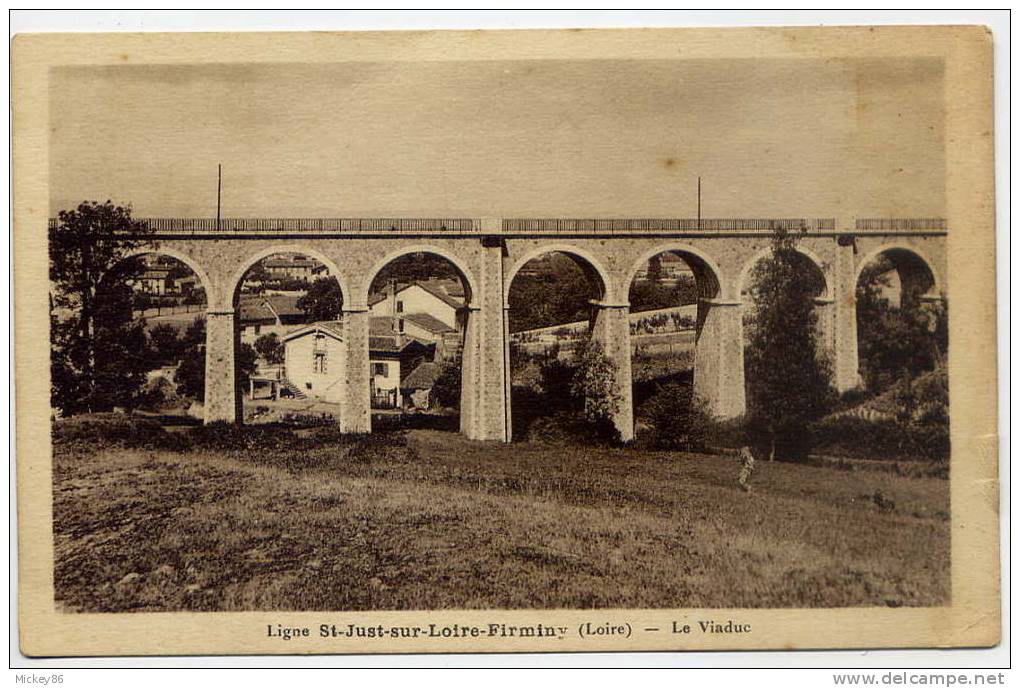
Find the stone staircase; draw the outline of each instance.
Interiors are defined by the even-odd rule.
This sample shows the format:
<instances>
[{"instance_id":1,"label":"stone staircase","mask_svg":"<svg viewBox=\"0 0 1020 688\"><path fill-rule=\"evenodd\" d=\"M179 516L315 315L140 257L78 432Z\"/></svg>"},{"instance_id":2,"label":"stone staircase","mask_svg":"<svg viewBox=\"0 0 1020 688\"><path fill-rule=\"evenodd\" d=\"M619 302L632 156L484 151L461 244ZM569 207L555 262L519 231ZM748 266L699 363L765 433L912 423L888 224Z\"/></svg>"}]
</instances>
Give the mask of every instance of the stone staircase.
<instances>
[{"instance_id":1,"label":"stone staircase","mask_svg":"<svg viewBox=\"0 0 1020 688\"><path fill-rule=\"evenodd\" d=\"M285 389L296 399L303 400L307 399L307 395L297 386L284 376L280 380L281 391Z\"/></svg>"}]
</instances>

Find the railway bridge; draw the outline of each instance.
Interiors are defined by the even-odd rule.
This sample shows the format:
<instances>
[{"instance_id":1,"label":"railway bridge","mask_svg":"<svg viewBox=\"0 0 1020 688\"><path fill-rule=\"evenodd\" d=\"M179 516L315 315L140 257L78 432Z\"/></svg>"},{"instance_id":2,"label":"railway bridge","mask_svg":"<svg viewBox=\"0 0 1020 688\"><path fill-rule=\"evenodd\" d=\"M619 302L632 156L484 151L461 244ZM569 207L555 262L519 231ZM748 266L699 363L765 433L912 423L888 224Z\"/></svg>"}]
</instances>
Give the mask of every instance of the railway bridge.
<instances>
[{"instance_id":1,"label":"railway bridge","mask_svg":"<svg viewBox=\"0 0 1020 688\"><path fill-rule=\"evenodd\" d=\"M529 260L550 252L566 253L598 284L599 297L592 301L591 335L599 339L616 365L621 401L616 423L624 439L633 437L633 419L628 292L633 279L651 257L667 251L683 257L695 276L699 295L694 372L695 390L717 417L737 417L745 411L742 309L754 264L767 254L774 229L781 227L796 235L806 271L822 286L816 299L821 345L832 359L836 388L844 391L859 384L855 290L864 265L882 254L890 259L902 282L934 301L944 298L947 253L945 221L937 218L609 219L527 218L155 218L147 220L153 243L136 253L160 253L181 260L196 273L207 295L205 422L241 420L241 396L235 371L240 285L247 270L264 257L281 252L299 252L321 261L338 280L342 292L346 379L339 422L347 432L371 431L368 297L373 279L386 264L403 255L424 252L447 258L462 276L466 297L463 338L461 431L471 439L507 441L511 438L508 297L513 278Z\"/></svg>"}]
</instances>

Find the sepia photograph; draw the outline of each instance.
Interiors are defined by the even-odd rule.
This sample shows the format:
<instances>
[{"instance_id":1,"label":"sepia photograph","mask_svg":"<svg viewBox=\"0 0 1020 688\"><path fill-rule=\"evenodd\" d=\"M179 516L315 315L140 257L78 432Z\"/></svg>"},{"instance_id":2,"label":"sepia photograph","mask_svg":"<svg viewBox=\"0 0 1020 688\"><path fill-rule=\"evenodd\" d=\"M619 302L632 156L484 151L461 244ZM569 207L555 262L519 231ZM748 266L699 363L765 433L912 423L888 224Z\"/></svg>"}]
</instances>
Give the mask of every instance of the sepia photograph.
<instances>
[{"instance_id":1,"label":"sepia photograph","mask_svg":"<svg viewBox=\"0 0 1020 688\"><path fill-rule=\"evenodd\" d=\"M978 465L956 410L964 399L994 407L994 394L952 361L995 367L994 321L971 308L963 276L995 266L954 252L995 242L988 208L960 220L958 189L990 189L991 156L971 149L972 179L958 178L960 46L980 69L991 42L976 26L766 31L446 34L250 35L207 55L209 36L27 37L13 52L46 78L32 85L33 146L42 147L32 203L15 228L49 275L34 270L30 310L32 373L19 358L18 380L37 385L39 445L32 478L49 484L31 495L41 514L39 600L52 623L142 623L155 613L260 612L256 651L350 652L373 639L487 638L490 642L640 635L646 645L666 635L770 647L767 616L742 621L739 610L813 610L890 614L960 606L953 530L967 522L953 492L961 475L995 478L995 462ZM593 615L558 621L563 610L673 610L659 625ZM474 616L404 619L379 612L475 612ZM997 515L981 512L991 529L977 547L995 550ZM978 126L989 113L990 96L972 103ZM974 570L982 585L998 588L997 570ZM849 644L876 642L848 630Z\"/></svg>"}]
</instances>

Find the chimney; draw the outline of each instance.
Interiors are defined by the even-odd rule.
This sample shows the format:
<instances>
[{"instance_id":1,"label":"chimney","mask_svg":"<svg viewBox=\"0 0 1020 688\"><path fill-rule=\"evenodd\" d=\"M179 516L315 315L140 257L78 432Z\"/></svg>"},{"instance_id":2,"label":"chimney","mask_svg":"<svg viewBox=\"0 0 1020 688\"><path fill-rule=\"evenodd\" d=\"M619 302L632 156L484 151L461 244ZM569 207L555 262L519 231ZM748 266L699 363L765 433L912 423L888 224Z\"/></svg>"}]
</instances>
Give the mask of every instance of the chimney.
<instances>
[{"instance_id":1,"label":"chimney","mask_svg":"<svg viewBox=\"0 0 1020 688\"><path fill-rule=\"evenodd\" d=\"M397 300L396 296L397 292L396 283L396 279L390 279L388 286L388 296L390 300L391 320L391 325L392 329L395 333L399 333L397 306Z\"/></svg>"}]
</instances>

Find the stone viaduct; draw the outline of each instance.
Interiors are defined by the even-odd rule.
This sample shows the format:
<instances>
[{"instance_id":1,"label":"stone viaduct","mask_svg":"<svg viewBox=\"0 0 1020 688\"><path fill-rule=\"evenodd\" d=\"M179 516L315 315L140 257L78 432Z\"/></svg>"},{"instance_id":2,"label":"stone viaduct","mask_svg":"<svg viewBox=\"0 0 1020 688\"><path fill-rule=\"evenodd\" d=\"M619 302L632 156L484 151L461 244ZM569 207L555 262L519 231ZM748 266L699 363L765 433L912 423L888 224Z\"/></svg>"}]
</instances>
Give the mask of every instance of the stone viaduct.
<instances>
[{"instance_id":1,"label":"stone viaduct","mask_svg":"<svg viewBox=\"0 0 1020 688\"><path fill-rule=\"evenodd\" d=\"M370 432L368 295L374 277L389 261L409 253L426 252L447 258L461 274L467 296L462 371L461 431L471 439L507 441L511 438L509 366L508 295L512 279L527 261L552 251L568 254L594 278L602 293L592 303L592 333L616 362L622 399L616 423L625 439L633 436L628 290L636 273L650 257L670 250L688 262L698 282L699 301L694 376L695 391L718 417L736 417L745 411L742 305L753 265L767 254L774 229L781 226L799 237L798 248L824 287L816 299L822 344L833 363L837 388L844 391L859 384L855 290L863 266L879 255L889 256L904 285L915 285L931 300L944 298L947 253L945 221L937 218L833 219L606 219L428 218L254 219L158 218L147 220L154 244L135 253L159 253L177 258L194 270L207 292L207 324L205 421L241 421L241 398L235 374L235 351L238 346L237 304L243 275L258 261L271 254L295 251L321 260L338 280L342 291L348 384L340 412L341 427L350 432Z\"/></svg>"}]
</instances>

